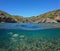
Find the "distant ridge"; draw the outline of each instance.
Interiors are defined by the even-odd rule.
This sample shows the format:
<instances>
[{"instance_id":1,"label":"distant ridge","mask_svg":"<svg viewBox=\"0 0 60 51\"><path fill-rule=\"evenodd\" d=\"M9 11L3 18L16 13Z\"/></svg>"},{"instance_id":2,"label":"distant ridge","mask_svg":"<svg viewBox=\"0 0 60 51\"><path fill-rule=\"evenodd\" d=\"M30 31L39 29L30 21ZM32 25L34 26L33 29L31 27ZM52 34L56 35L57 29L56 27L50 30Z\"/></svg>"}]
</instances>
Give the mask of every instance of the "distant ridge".
<instances>
[{"instance_id":1,"label":"distant ridge","mask_svg":"<svg viewBox=\"0 0 60 51\"><path fill-rule=\"evenodd\" d=\"M50 11L46 13L42 14L38 16L34 16L27 18L22 17L24 16L17 16L13 15L15 16L9 14L5 12L0 10L0 23L21 23L19 22L25 23L30 22L34 22L41 23L39 22L47 23L45 22L50 23L56 23L60 22L60 9L58 9L56 10Z\"/></svg>"}]
</instances>

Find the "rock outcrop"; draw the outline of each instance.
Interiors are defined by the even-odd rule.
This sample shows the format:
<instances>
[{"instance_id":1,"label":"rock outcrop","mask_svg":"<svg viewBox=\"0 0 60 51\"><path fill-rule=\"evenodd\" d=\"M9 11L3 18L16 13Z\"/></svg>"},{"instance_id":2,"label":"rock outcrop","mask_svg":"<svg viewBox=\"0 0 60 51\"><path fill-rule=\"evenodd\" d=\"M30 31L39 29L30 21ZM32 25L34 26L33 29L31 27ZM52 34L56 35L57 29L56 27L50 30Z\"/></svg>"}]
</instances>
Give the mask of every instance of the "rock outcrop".
<instances>
[{"instance_id":1,"label":"rock outcrop","mask_svg":"<svg viewBox=\"0 0 60 51\"><path fill-rule=\"evenodd\" d=\"M1 18L3 17L0 17L0 23L16 23L17 21L10 17L6 18L6 17Z\"/></svg>"},{"instance_id":2,"label":"rock outcrop","mask_svg":"<svg viewBox=\"0 0 60 51\"><path fill-rule=\"evenodd\" d=\"M60 16L58 16L54 19L58 22L60 22Z\"/></svg>"},{"instance_id":3,"label":"rock outcrop","mask_svg":"<svg viewBox=\"0 0 60 51\"><path fill-rule=\"evenodd\" d=\"M43 22L46 23L44 22L49 23L56 23L58 22L52 19L48 18L46 19L45 19L41 22Z\"/></svg>"}]
</instances>

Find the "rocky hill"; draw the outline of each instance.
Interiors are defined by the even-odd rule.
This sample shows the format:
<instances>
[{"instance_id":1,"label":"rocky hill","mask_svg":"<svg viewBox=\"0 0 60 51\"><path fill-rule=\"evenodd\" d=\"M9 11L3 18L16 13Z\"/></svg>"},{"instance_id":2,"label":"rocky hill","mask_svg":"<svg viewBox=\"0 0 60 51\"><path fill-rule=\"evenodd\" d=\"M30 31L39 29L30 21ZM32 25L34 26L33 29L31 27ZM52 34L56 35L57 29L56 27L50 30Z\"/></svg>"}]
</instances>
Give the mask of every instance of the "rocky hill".
<instances>
[{"instance_id":1,"label":"rocky hill","mask_svg":"<svg viewBox=\"0 0 60 51\"><path fill-rule=\"evenodd\" d=\"M38 16L34 16L27 18L22 17L24 16L19 16L11 15L3 11L0 11L0 23L13 23L24 22L22 23L29 22L38 22L36 23L45 22L43 23L48 22L52 22L56 23L60 22L60 9L57 10L51 11L50 11L46 13L42 14Z\"/></svg>"},{"instance_id":2,"label":"rocky hill","mask_svg":"<svg viewBox=\"0 0 60 51\"><path fill-rule=\"evenodd\" d=\"M10 22L15 23L16 21L16 20L12 18L13 17L9 14L5 12L1 11L0 12L0 23L6 23L4 22L9 23L7 22L12 23Z\"/></svg>"},{"instance_id":3,"label":"rocky hill","mask_svg":"<svg viewBox=\"0 0 60 51\"><path fill-rule=\"evenodd\" d=\"M33 17L29 18L34 22L45 22L43 23L48 22L56 22L54 23L60 22L60 9L52 11L51 11L38 16Z\"/></svg>"}]
</instances>

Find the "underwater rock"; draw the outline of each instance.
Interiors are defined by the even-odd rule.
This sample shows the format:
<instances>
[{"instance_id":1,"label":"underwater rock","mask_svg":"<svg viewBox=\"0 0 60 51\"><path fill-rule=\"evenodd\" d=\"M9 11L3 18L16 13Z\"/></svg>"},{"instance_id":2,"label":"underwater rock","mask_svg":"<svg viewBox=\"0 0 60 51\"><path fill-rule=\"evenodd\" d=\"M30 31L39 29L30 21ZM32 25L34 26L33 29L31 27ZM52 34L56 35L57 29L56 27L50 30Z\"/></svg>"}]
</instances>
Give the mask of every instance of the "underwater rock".
<instances>
[{"instance_id":1,"label":"underwater rock","mask_svg":"<svg viewBox=\"0 0 60 51\"><path fill-rule=\"evenodd\" d=\"M15 38L11 38L11 40L15 40Z\"/></svg>"},{"instance_id":2,"label":"underwater rock","mask_svg":"<svg viewBox=\"0 0 60 51\"><path fill-rule=\"evenodd\" d=\"M19 36L17 35L19 34L15 34L11 36L14 37L14 38Z\"/></svg>"},{"instance_id":3,"label":"underwater rock","mask_svg":"<svg viewBox=\"0 0 60 51\"><path fill-rule=\"evenodd\" d=\"M12 35L14 33L11 32L7 33Z\"/></svg>"},{"instance_id":4,"label":"underwater rock","mask_svg":"<svg viewBox=\"0 0 60 51\"><path fill-rule=\"evenodd\" d=\"M24 35L20 35L20 39L24 39L26 37Z\"/></svg>"}]
</instances>

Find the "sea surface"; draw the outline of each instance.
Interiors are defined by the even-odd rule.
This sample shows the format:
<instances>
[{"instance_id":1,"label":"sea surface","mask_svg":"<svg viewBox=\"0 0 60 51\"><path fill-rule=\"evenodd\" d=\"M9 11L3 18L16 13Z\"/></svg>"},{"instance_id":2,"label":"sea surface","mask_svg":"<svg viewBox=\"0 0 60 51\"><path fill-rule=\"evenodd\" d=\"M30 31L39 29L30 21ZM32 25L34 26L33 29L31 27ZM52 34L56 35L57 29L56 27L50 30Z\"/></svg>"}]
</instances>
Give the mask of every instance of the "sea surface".
<instances>
[{"instance_id":1,"label":"sea surface","mask_svg":"<svg viewBox=\"0 0 60 51\"><path fill-rule=\"evenodd\" d=\"M4 23L6 24L3 23L1 24L0 25L0 51L60 51L60 28L54 28L53 24L54 25L57 23L39 23L41 24L32 23L34 24L30 23Z\"/></svg>"}]
</instances>

